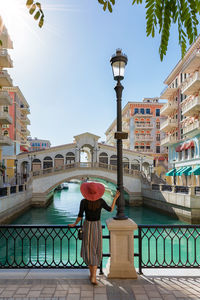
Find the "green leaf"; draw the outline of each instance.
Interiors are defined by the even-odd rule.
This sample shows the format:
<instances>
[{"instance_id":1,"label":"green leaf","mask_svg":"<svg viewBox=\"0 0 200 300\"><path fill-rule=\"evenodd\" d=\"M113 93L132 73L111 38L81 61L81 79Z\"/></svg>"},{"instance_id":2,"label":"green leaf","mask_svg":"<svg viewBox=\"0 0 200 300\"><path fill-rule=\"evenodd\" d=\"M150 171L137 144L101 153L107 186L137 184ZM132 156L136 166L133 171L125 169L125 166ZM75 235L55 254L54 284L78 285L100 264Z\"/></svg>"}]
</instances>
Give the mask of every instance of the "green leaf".
<instances>
[{"instance_id":1,"label":"green leaf","mask_svg":"<svg viewBox=\"0 0 200 300\"><path fill-rule=\"evenodd\" d=\"M37 20L38 20L40 16L40 12L38 10L34 16L34 19Z\"/></svg>"},{"instance_id":2,"label":"green leaf","mask_svg":"<svg viewBox=\"0 0 200 300\"><path fill-rule=\"evenodd\" d=\"M105 2L103 8L104 12L106 10L107 6L107 2Z\"/></svg>"},{"instance_id":3,"label":"green leaf","mask_svg":"<svg viewBox=\"0 0 200 300\"><path fill-rule=\"evenodd\" d=\"M104 5L105 1L104 3L104 0L98 0L99 3L103 5Z\"/></svg>"},{"instance_id":4,"label":"green leaf","mask_svg":"<svg viewBox=\"0 0 200 300\"><path fill-rule=\"evenodd\" d=\"M109 1L108 2L108 9L111 14L112 12L112 7Z\"/></svg>"},{"instance_id":5,"label":"green leaf","mask_svg":"<svg viewBox=\"0 0 200 300\"><path fill-rule=\"evenodd\" d=\"M0 46L4 45L3 44L1 40L0 41Z\"/></svg>"},{"instance_id":6,"label":"green leaf","mask_svg":"<svg viewBox=\"0 0 200 300\"><path fill-rule=\"evenodd\" d=\"M115 0L110 0L113 6L114 4L115 6Z\"/></svg>"},{"instance_id":7,"label":"green leaf","mask_svg":"<svg viewBox=\"0 0 200 300\"><path fill-rule=\"evenodd\" d=\"M43 15L40 19L39 24L38 24L40 28L43 26L44 22L44 18Z\"/></svg>"},{"instance_id":8,"label":"green leaf","mask_svg":"<svg viewBox=\"0 0 200 300\"><path fill-rule=\"evenodd\" d=\"M33 4L33 0L27 0L26 5L28 7L32 5Z\"/></svg>"},{"instance_id":9,"label":"green leaf","mask_svg":"<svg viewBox=\"0 0 200 300\"><path fill-rule=\"evenodd\" d=\"M35 12L36 8L36 6L37 5L33 4L30 9L29 12L31 15Z\"/></svg>"}]
</instances>

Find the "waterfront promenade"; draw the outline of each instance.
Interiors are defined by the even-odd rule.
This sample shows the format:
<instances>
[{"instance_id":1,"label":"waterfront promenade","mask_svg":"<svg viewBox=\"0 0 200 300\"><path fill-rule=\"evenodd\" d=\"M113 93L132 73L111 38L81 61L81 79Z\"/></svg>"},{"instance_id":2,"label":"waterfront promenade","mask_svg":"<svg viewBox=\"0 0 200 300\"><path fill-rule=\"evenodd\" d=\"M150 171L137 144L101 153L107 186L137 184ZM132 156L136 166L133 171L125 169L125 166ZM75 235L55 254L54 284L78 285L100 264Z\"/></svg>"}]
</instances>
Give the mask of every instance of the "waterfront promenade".
<instances>
[{"instance_id":1,"label":"waterfront promenade","mask_svg":"<svg viewBox=\"0 0 200 300\"><path fill-rule=\"evenodd\" d=\"M89 274L88 270L35 270L0 270L0 299L10 299L50 300L48 299L57 300L123 300L181 300L200 299L200 271L196 269L194 270L146 270L143 275L139 276L137 280L107 279L105 275L98 276L98 286L91 286L88 276Z\"/></svg>"}]
</instances>

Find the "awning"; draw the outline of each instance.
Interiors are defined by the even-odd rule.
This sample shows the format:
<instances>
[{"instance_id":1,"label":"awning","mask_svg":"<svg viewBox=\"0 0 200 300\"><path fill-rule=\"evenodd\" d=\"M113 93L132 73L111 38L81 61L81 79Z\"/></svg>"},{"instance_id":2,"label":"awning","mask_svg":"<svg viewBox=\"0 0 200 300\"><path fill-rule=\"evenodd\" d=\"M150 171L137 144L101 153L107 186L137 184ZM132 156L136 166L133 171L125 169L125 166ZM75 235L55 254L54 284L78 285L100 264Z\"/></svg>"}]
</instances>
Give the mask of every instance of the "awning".
<instances>
[{"instance_id":1,"label":"awning","mask_svg":"<svg viewBox=\"0 0 200 300\"><path fill-rule=\"evenodd\" d=\"M175 150L177 152L181 152L181 145L180 145L176 147Z\"/></svg>"},{"instance_id":2,"label":"awning","mask_svg":"<svg viewBox=\"0 0 200 300\"><path fill-rule=\"evenodd\" d=\"M192 174L196 175L200 175L200 166L196 166L196 167L189 171L189 175L193 175Z\"/></svg>"},{"instance_id":3,"label":"awning","mask_svg":"<svg viewBox=\"0 0 200 300\"><path fill-rule=\"evenodd\" d=\"M26 147L20 146L20 151L27 152L29 152L28 149L24 148Z\"/></svg>"},{"instance_id":4,"label":"awning","mask_svg":"<svg viewBox=\"0 0 200 300\"><path fill-rule=\"evenodd\" d=\"M188 167L182 167L177 170L175 175L178 176L180 176L180 173L186 169Z\"/></svg>"},{"instance_id":5,"label":"awning","mask_svg":"<svg viewBox=\"0 0 200 300\"><path fill-rule=\"evenodd\" d=\"M174 176L176 172L176 168L173 169L169 171L164 175L168 176Z\"/></svg>"},{"instance_id":6,"label":"awning","mask_svg":"<svg viewBox=\"0 0 200 300\"><path fill-rule=\"evenodd\" d=\"M187 167L182 171L179 173L179 177L180 176L184 174L186 176L190 175L188 174L189 172L192 168L193 167L189 166Z\"/></svg>"},{"instance_id":7,"label":"awning","mask_svg":"<svg viewBox=\"0 0 200 300\"><path fill-rule=\"evenodd\" d=\"M193 140L189 142L189 148L194 148L194 141Z\"/></svg>"},{"instance_id":8,"label":"awning","mask_svg":"<svg viewBox=\"0 0 200 300\"><path fill-rule=\"evenodd\" d=\"M185 143L181 145L180 150L181 151L185 150L185 149L187 145L187 143Z\"/></svg>"}]
</instances>

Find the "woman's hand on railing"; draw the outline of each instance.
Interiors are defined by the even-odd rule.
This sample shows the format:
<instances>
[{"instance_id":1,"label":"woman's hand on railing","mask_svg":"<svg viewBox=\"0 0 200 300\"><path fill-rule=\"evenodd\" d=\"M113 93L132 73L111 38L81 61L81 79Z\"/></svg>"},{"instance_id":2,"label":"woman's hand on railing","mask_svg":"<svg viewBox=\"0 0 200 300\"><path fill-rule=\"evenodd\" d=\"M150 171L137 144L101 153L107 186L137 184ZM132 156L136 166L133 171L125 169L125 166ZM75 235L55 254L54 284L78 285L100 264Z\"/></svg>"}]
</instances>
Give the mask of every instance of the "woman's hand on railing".
<instances>
[{"instance_id":1,"label":"woman's hand on railing","mask_svg":"<svg viewBox=\"0 0 200 300\"><path fill-rule=\"evenodd\" d=\"M75 224L68 224L68 227L72 228L76 226Z\"/></svg>"}]
</instances>

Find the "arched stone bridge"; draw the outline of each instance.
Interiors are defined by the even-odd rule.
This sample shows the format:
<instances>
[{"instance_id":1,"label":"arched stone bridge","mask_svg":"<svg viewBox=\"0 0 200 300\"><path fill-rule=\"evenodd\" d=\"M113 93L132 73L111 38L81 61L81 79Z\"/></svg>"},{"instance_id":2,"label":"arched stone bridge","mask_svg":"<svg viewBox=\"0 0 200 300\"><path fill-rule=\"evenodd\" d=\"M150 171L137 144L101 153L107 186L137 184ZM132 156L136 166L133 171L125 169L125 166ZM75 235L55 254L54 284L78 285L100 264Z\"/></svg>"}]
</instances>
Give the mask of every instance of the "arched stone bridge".
<instances>
[{"instance_id":1,"label":"arched stone bridge","mask_svg":"<svg viewBox=\"0 0 200 300\"><path fill-rule=\"evenodd\" d=\"M44 205L52 190L59 184L66 180L75 179L73 178L81 179L85 177L95 177L102 178L113 183L117 184L117 174L116 170L117 161L116 148L102 143L98 143L99 136L88 133L85 133L74 137L75 141L71 144L63 145L44 150L27 153L22 153L17 156L18 161L17 168L17 172L24 177L28 177L28 175L32 174L33 202L39 205ZM150 167L153 162L153 157L149 156L145 156L135 151L123 149L124 184L125 191L129 194L130 204L135 204L139 201L141 201L141 169L147 176L150 172ZM82 156L87 155L87 162L82 161L86 158Z\"/></svg>"}]
</instances>

